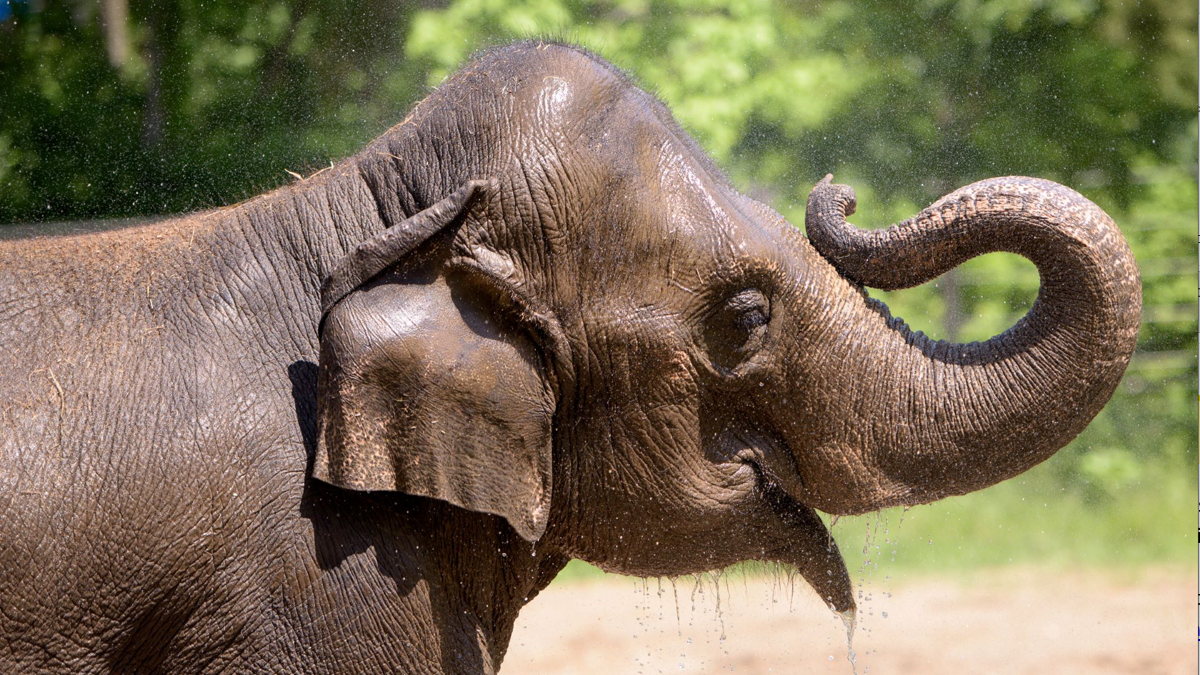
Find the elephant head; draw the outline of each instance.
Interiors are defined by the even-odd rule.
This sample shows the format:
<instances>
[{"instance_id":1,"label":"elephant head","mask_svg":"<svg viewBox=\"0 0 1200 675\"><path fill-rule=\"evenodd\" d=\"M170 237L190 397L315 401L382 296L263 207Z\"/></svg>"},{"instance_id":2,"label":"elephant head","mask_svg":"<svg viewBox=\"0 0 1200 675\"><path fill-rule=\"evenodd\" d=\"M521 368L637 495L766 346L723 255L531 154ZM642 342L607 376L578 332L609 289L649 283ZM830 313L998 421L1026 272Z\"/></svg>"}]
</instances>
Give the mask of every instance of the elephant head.
<instances>
[{"instance_id":1,"label":"elephant head","mask_svg":"<svg viewBox=\"0 0 1200 675\"><path fill-rule=\"evenodd\" d=\"M1140 314L1140 285L1132 257L1116 226L1099 208L1066 187L1025 177L987 180L956 191L912 219L885 231L861 231L845 223L855 206L851 189L822 181L809 197L808 238L769 208L738 193L657 101L604 61L572 47L524 43L489 53L446 83L360 157L360 169L389 228L359 245L329 276L323 289L316 478L354 490L399 490L501 517L532 544L630 575L678 575L754 559L793 564L829 604L842 611L854 607L846 568L815 510L851 514L978 490L1033 467L1077 435L1110 397L1133 351ZM1012 329L983 343L947 344L910 331L861 287L898 288L924 283L971 257L993 251L1017 252L1037 263L1043 283L1033 310Z\"/></svg>"}]
</instances>

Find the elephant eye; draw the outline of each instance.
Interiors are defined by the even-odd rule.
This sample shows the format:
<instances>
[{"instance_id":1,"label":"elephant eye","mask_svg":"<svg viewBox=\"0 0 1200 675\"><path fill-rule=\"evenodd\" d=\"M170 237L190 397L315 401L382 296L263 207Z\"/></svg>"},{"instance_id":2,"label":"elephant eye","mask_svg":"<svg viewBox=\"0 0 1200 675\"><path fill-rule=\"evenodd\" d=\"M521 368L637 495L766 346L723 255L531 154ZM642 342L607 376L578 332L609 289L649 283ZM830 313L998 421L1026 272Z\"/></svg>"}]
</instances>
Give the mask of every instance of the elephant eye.
<instances>
[{"instance_id":1,"label":"elephant eye","mask_svg":"<svg viewBox=\"0 0 1200 675\"><path fill-rule=\"evenodd\" d=\"M746 290L732 297L728 302L730 310L734 313L734 320L738 327L746 331L751 331L757 327L765 325L769 320L769 304L766 298L759 292L755 290Z\"/></svg>"},{"instance_id":2,"label":"elephant eye","mask_svg":"<svg viewBox=\"0 0 1200 675\"><path fill-rule=\"evenodd\" d=\"M715 365L731 370L761 348L766 327L770 320L770 303L766 296L758 289L747 289L738 292L724 300L707 317L704 333L705 346Z\"/></svg>"}]
</instances>

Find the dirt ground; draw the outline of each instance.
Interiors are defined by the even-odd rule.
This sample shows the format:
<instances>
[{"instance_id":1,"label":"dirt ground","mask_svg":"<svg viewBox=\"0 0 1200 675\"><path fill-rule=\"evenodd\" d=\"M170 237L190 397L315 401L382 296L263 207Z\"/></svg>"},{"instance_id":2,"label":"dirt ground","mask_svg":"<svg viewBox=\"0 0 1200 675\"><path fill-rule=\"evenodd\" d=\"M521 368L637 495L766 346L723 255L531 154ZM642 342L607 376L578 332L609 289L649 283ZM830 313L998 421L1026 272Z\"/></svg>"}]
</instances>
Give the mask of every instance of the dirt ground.
<instances>
[{"instance_id":1,"label":"dirt ground","mask_svg":"<svg viewBox=\"0 0 1200 675\"><path fill-rule=\"evenodd\" d=\"M1053 571L1009 570L953 581L929 579L901 584L868 579L862 587L854 644L857 673L942 675L968 673L1194 675L1197 671L1197 644L1192 642L1198 582L1188 570L1071 574ZM616 578L552 586L522 611L501 675L667 673L851 673L844 626L801 581L771 575L761 578L721 578L717 589L712 576L658 582Z\"/></svg>"}]
</instances>

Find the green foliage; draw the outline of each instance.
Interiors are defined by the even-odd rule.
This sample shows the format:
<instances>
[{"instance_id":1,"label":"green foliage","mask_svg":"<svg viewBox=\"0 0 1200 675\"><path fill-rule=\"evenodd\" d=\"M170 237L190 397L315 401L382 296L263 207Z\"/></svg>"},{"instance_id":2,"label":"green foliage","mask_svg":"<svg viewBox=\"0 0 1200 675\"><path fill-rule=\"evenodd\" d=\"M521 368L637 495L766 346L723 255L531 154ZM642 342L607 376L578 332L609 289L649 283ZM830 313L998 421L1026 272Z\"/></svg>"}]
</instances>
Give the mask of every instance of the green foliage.
<instances>
[{"instance_id":1,"label":"green foliage","mask_svg":"<svg viewBox=\"0 0 1200 675\"><path fill-rule=\"evenodd\" d=\"M202 2L198 0L161 0L130 5L130 58L116 67L106 57L106 38L96 4L47 2L41 12L22 11L0 27L0 223L144 215L183 211L237 201L287 180L287 171L307 172L354 151L383 130L422 92L422 75L406 69L399 57L411 9L363 0L336 5L295 5L275 0L240 2Z\"/></svg>"},{"instance_id":2,"label":"green foliage","mask_svg":"<svg viewBox=\"0 0 1200 675\"><path fill-rule=\"evenodd\" d=\"M1069 527L1016 504L1037 494L1057 512L1104 520L1133 505L1150 521L1154 509L1190 509L1190 498L1175 506L1181 490L1153 490L1157 481L1194 487L1197 452L1196 285L1196 11L1173 0L960 0L787 2L748 0L457 0L420 6L365 0L330 5L276 0L157 0L130 4L128 58L117 63L96 5L79 0L45 1L38 12L19 2L15 17L0 23L0 222L149 215L234 202L348 154L401 118L410 105L475 51L516 38L548 35L583 44L625 68L663 100L740 187L801 225L808 189L826 171L857 188L860 225L876 227L908 217L947 191L983 177L1008 174L1044 176L1074 186L1111 212L1130 240L1143 274L1146 312L1138 352L1114 400L1074 443L1032 474L985 493L1023 518ZM970 262L932 284L882 296L899 316L932 335L961 340L986 339L1013 324L1033 304L1038 272L1024 260L996 253ZM940 507L988 519L988 497L967 497Z\"/></svg>"},{"instance_id":3,"label":"green foliage","mask_svg":"<svg viewBox=\"0 0 1200 675\"><path fill-rule=\"evenodd\" d=\"M896 508L877 514L839 520L832 530L851 570L895 576L930 571L962 570L1011 564L1059 566L1063 568L1195 564L1194 553L1190 549L1194 519L1189 507L1196 494L1195 473L1174 471L1163 465L1116 459L1116 463L1104 467L1108 503L1099 503L1088 495L1059 484L1056 465L1064 461L1056 457L1026 474L983 491L901 511ZM1098 462L1111 462L1117 456L1101 450Z\"/></svg>"}]
</instances>

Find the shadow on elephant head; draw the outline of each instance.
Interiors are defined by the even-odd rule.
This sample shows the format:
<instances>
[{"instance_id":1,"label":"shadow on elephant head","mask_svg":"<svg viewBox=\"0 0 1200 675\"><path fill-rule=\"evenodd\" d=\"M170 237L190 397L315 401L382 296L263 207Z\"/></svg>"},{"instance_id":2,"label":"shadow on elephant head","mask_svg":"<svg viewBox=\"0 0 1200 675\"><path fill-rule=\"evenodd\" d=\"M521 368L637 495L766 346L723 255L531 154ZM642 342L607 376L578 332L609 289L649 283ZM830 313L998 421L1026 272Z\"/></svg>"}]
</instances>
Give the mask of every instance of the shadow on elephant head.
<instances>
[{"instance_id":1,"label":"shadow on elephant head","mask_svg":"<svg viewBox=\"0 0 1200 675\"><path fill-rule=\"evenodd\" d=\"M1138 278L1128 249L1107 216L1076 193L1047 181L1015 177L982 181L947 196L913 219L885 231L863 232L845 223L855 206L852 190L823 181L809 198L808 239L771 209L737 193L657 102L608 65L576 49L543 45L536 60L520 49L499 50L460 74L419 107L410 121L367 150L363 171L392 226L352 250L323 284L313 477L345 489L411 494L504 519L525 541L618 573L675 576L753 559L793 564L828 604L841 611L854 608L846 567L815 510L851 515L894 505L921 503L986 487L1041 462L1082 430L1110 396L1133 350L1139 318ZM949 344L914 333L861 290L919 285L976 255L999 250L1022 254L1038 265L1044 283L1034 309L1012 329L983 343ZM433 146L434 166L407 166L401 150Z\"/></svg>"}]
</instances>

